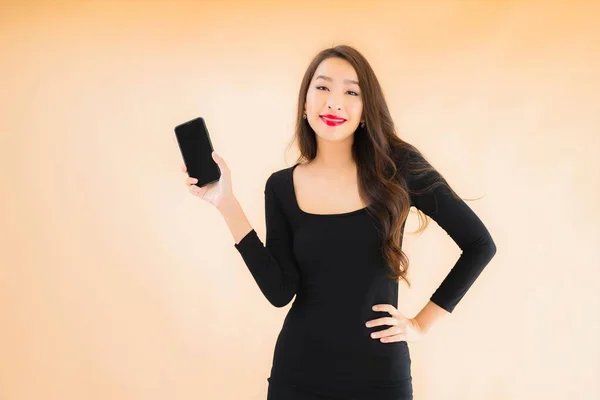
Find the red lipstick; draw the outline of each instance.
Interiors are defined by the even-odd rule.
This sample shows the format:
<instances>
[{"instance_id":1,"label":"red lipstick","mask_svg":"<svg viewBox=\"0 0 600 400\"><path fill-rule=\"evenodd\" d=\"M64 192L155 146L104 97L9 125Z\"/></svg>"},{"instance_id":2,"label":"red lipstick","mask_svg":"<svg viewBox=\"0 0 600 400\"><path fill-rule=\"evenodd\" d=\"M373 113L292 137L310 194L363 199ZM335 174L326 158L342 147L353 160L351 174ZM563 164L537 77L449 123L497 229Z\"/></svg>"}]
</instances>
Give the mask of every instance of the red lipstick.
<instances>
[{"instance_id":1,"label":"red lipstick","mask_svg":"<svg viewBox=\"0 0 600 400\"><path fill-rule=\"evenodd\" d=\"M338 126L342 124L346 121L345 119L334 115L328 114L324 115L320 115L320 119L326 124L329 126Z\"/></svg>"}]
</instances>

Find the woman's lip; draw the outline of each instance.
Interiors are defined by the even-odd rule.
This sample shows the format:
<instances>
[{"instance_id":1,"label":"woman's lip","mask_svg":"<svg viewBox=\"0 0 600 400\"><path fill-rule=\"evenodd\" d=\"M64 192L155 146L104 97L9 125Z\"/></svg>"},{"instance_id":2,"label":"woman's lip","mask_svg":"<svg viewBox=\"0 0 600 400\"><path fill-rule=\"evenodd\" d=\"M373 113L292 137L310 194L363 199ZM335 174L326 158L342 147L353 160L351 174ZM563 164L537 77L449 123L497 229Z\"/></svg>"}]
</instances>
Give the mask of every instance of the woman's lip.
<instances>
[{"instance_id":1,"label":"woman's lip","mask_svg":"<svg viewBox=\"0 0 600 400\"><path fill-rule=\"evenodd\" d=\"M336 126L340 125L346 121L344 120L332 120L327 118L323 116L320 116L320 118L323 122L329 126Z\"/></svg>"}]
</instances>

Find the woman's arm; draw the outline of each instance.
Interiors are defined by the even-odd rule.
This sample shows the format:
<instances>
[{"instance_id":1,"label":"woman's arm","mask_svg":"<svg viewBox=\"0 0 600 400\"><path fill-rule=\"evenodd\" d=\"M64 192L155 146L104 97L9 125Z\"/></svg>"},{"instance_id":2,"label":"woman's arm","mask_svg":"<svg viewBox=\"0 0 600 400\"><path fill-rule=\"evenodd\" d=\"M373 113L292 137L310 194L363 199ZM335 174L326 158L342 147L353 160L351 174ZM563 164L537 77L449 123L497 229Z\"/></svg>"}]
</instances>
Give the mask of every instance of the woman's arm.
<instances>
[{"instance_id":1,"label":"woman's arm","mask_svg":"<svg viewBox=\"0 0 600 400\"><path fill-rule=\"evenodd\" d=\"M262 243L248 221L239 203L233 199L224 203L219 209L229 228L235 241L234 246L240 254L260 289L270 303L276 307L282 307L288 304L297 292L299 280L299 271L292 250L292 235L287 218L283 212L275 191L275 177L273 173L267 180L264 191L265 200L266 244Z\"/></svg>"},{"instance_id":2,"label":"woman's arm","mask_svg":"<svg viewBox=\"0 0 600 400\"><path fill-rule=\"evenodd\" d=\"M462 251L461 255L445 278L431 297L430 300L448 313L451 313L496 253L496 245L486 227L480 219L462 199L454 198L447 185L441 185L423 194L411 196L415 207L422 211L433 219L452 238ZM444 313L432 305L427 305L419 314L419 320L427 329ZM411 189L422 189L432 182L431 178L435 178L440 175L436 170L425 179L409 179L407 183Z\"/></svg>"},{"instance_id":3,"label":"woman's arm","mask_svg":"<svg viewBox=\"0 0 600 400\"><path fill-rule=\"evenodd\" d=\"M236 245L253 229L236 197L232 198L227 200L217 208L223 217L231 233Z\"/></svg>"},{"instance_id":4,"label":"woman's arm","mask_svg":"<svg viewBox=\"0 0 600 400\"><path fill-rule=\"evenodd\" d=\"M425 334L441 319L450 313L430 300L421 311L413 318L417 323L420 328L421 333Z\"/></svg>"}]
</instances>

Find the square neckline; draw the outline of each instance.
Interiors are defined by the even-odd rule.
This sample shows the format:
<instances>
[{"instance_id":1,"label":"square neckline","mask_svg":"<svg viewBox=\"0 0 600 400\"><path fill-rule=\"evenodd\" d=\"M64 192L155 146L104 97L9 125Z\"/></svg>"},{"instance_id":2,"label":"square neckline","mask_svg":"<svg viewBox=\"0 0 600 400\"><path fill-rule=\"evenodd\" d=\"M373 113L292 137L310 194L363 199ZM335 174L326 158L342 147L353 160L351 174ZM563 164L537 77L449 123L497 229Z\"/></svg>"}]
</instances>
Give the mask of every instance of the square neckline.
<instances>
[{"instance_id":1,"label":"square neckline","mask_svg":"<svg viewBox=\"0 0 600 400\"><path fill-rule=\"evenodd\" d=\"M293 170L301 164L297 163L289 168L289 176L290 188L293 201L295 208L301 213L308 216L319 217L336 217L349 216L362 213L368 210L368 206L362 207L362 208L346 212L338 213L334 213L322 214L312 213L302 210L299 205L296 194L294 183Z\"/></svg>"}]
</instances>

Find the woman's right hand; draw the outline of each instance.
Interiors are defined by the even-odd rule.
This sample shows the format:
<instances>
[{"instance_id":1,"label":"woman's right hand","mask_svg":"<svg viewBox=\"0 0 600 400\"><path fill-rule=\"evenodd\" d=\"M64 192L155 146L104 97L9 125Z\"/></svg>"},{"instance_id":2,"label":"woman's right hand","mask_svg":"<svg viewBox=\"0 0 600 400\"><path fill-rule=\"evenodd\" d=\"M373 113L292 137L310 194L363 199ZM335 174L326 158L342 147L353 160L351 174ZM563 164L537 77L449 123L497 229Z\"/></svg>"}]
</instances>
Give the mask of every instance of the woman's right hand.
<instances>
[{"instance_id":1,"label":"woman's right hand","mask_svg":"<svg viewBox=\"0 0 600 400\"><path fill-rule=\"evenodd\" d=\"M224 160L217 153L213 151L212 156L221 171L221 175L218 181L201 187L194 185L199 181L193 177L187 177L185 182L188 187L190 192L207 202L218 208L234 197L232 192L231 173ZM187 171L185 164L181 167L183 172Z\"/></svg>"}]
</instances>

